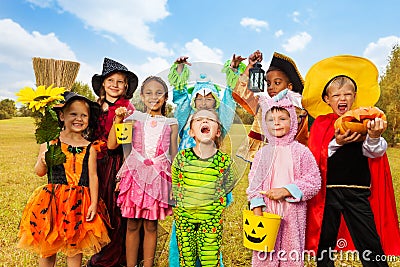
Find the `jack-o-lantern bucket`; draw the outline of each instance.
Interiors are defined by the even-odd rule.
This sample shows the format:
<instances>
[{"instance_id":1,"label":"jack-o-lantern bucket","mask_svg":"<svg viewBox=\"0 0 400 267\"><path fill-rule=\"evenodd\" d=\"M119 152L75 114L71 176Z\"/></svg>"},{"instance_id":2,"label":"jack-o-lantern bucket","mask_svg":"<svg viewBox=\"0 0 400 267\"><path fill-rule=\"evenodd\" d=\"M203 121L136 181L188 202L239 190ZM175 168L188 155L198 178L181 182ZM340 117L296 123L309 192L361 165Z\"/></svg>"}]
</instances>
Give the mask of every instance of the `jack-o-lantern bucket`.
<instances>
[{"instance_id":1,"label":"jack-o-lantern bucket","mask_svg":"<svg viewBox=\"0 0 400 267\"><path fill-rule=\"evenodd\" d=\"M376 118L380 118L386 122L386 117L384 113L379 108L375 107L360 107L355 109L348 111L336 120L334 125L335 129L339 129L341 134L344 134L349 129L351 133L356 132L362 135L366 135L368 130L367 127L368 122Z\"/></svg>"},{"instance_id":2,"label":"jack-o-lantern bucket","mask_svg":"<svg viewBox=\"0 0 400 267\"><path fill-rule=\"evenodd\" d=\"M116 135L117 143L120 144L128 144L132 142L132 123L130 122L127 122L123 123L118 123L114 124Z\"/></svg>"},{"instance_id":3,"label":"jack-o-lantern bucket","mask_svg":"<svg viewBox=\"0 0 400 267\"><path fill-rule=\"evenodd\" d=\"M253 211L249 210L243 210L243 243L245 247L253 250L260 251L269 252L273 250L275 246L275 242L277 237L281 221L281 216L271 213L263 212L263 216L258 216L254 215Z\"/></svg>"}]
</instances>

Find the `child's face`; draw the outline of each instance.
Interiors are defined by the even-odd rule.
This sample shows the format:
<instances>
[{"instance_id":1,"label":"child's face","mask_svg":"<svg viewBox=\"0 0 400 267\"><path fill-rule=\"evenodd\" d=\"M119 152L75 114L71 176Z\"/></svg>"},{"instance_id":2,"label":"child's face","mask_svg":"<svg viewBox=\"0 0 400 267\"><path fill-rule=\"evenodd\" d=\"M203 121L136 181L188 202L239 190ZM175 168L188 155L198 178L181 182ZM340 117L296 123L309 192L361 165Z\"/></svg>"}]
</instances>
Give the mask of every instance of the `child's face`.
<instances>
[{"instance_id":1,"label":"child's face","mask_svg":"<svg viewBox=\"0 0 400 267\"><path fill-rule=\"evenodd\" d=\"M199 110L206 109L214 109L215 107L216 101L214 97L210 92L209 94L208 94L204 96L200 94L197 94L195 100L195 108Z\"/></svg>"},{"instance_id":2,"label":"child's face","mask_svg":"<svg viewBox=\"0 0 400 267\"><path fill-rule=\"evenodd\" d=\"M88 105L85 101L81 100L77 100L73 102L72 101L71 105L64 110L60 113L60 120L64 122L65 129L71 132L77 132L81 133L82 132L88 127L89 123L89 109Z\"/></svg>"},{"instance_id":3,"label":"child's face","mask_svg":"<svg viewBox=\"0 0 400 267\"><path fill-rule=\"evenodd\" d=\"M355 100L356 93L355 92L354 87L350 84L346 84L339 88L331 86L327 91L325 96L324 97L325 102L331 107L334 113L340 116L342 115L349 110L350 110Z\"/></svg>"},{"instance_id":4,"label":"child's face","mask_svg":"<svg viewBox=\"0 0 400 267\"><path fill-rule=\"evenodd\" d=\"M218 118L214 113L208 110L201 110L195 114L192 118L191 125L189 133L196 141L196 143L200 142L205 143L209 143L210 141L214 142L221 134Z\"/></svg>"},{"instance_id":5,"label":"child's face","mask_svg":"<svg viewBox=\"0 0 400 267\"><path fill-rule=\"evenodd\" d=\"M266 121L267 129L270 135L277 137L282 137L286 135L289 131L291 122L289 113L287 111L279 110L276 110L272 111L268 111L266 115Z\"/></svg>"},{"instance_id":6,"label":"child's face","mask_svg":"<svg viewBox=\"0 0 400 267\"><path fill-rule=\"evenodd\" d=\"M148 82L147 82L144 87L141 93L141 98L146 107L148 112L152 112L157 114L161 114L161 109L166 100L165 94L165 90L162 84L157 81L153 80L152 80Z\"/></svg>"},{"instance_id":7,"label":"child's face","mask_svg":"<svg viewBox=\"0 0 400 267\"><path fill-rule=\"evenodd\" d=\"M291 90L292 89L292 85L289 80L289 79L285 73L279 70L274 70L267 72L266 77L267 87L267 91L269 95L269 96L273 97L274 96L283 90L287 88Z\"/></svg>"},{"instance_id":8,"label":"child's face","mask_svg":"<svg viewBox=\"0 0 400 267\"><path fill-rule=\"evenodd\" d=\"M126 75L122 73L117 72L110 75L104 79L103 84L106 93L106 97L113 98L118 98L124 94L127 88Z\"/></svg>"}]
</instances>

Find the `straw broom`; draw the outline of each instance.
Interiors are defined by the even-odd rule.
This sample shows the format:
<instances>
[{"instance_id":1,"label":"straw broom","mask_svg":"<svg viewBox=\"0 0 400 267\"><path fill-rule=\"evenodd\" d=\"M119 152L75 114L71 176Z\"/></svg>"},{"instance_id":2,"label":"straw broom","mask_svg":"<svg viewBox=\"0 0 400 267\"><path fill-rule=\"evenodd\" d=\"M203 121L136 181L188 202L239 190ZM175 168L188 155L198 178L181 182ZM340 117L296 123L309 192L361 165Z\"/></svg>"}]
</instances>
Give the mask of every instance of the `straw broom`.
<instances>
[{"instance_id":1,"label":"straw broom","mask_svg":"<svg viewBox=\"0 0 400 267\"><path fill-rule=\"evenodd\" d=\"M80 63L71 61L35 57L32 59L33 63L33 67L35 75L36 81L36 86L44 85L47 87L51 85L55 87L65 87L66 90L71 90L71 88L74 83L78 73L80 65Z\"/></svg>"}]
</instances>

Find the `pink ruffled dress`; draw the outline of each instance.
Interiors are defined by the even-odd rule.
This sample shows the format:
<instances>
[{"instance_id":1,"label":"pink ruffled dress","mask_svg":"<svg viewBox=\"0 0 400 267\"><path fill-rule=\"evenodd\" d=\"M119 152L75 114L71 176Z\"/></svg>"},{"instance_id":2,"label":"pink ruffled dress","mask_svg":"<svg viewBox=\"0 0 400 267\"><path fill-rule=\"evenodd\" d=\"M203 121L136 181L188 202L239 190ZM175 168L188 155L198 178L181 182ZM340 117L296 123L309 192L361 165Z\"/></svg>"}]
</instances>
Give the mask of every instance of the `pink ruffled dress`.
<instances>
[{"instance_id":1,"label":"pink ruffled dress","mask_svg":"<svg viewBox=\"0 0 400 267\"><path fill-rule=\"evenodd\" d=\"M167 215L172 215L172 208L170 204L171 178L171 161L169 153L171 130L171 125L177 124L176 118L169 118L162 116L157 116L153 117L147 114L136 111L125 121L134 121L131 151L118 173L117 177L121 178L120 189L117 204L121 209L122 216L128 218L141 218L151 220L165 219Z\"/></svg>"}]
</instances>

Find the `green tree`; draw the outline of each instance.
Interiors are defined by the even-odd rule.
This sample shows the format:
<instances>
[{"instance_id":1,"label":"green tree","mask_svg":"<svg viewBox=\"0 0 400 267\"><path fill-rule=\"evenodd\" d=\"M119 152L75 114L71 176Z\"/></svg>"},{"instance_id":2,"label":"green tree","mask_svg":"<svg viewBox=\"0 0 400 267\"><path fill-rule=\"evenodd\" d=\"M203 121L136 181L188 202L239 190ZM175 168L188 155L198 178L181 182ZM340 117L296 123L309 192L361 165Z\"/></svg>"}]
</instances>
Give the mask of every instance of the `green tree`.
<instances>
[{"instance_id":1,"label":"green tree","mask_svg":"<svg viewBox=\"0 0 400 267\"><path fill-rule=\"evenodd\" d=\"M25 105L24 105L18 109L17 115L20 117L29 117L33 116L33 112Z\"/></svg>"},{"instance_id":2,"label":"green tree","mask_svg":"<svg viewBox=\"0 0 400 267\"><path fill-rule=\"evenodd\" d=\"M0 119L9 119L16 115L16 111L17 111L15 104L15 101L10 99L5 99L1 101L0 102Z\"/></svg>"},{"instance_id":3,"label":"green tree","mask_svg":"<svg viewBox=\"0 0 400 267\"><path fill-rule=\"evenodd\" d=\"M75 82L71 88L71 91L84 96L93 101L97 100L96 99L96 97L92 90L89 86L90 85L85 84L82 82Z\"/></svg>"},{"instance_id":4,"label":"green tree","mask_svg":"<svg viewBox=\"0 0 400 267\"><path fill-rule=\"evenodd\" d=\"M399 113L400 105L400 49L399 45L395 45L392 49L388 64L385 72L381 77L380 82L381 96L377 104L378 107L384 111L387 117L388 127L386 131L383 136L384 136L390 146L394 146L399 141L400 131L400 111Z\"/></svg>"}]
</instances>

